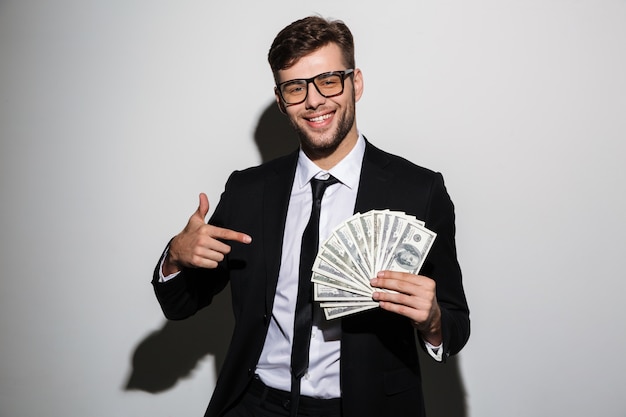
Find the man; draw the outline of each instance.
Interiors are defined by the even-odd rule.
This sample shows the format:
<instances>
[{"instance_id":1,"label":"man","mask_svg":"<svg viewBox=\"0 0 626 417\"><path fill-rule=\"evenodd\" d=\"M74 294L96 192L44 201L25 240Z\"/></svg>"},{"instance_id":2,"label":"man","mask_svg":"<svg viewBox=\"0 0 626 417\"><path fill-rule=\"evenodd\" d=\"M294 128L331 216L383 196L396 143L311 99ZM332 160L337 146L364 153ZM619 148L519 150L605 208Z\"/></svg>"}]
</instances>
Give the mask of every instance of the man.
<instances>
[{"instance_id":1,"label":"man","mask_svg":"<svg viewBox=\"0 0 626 417\"><path fill-rule=\"evenodd\" d=\"M313 415L341 417L424 416L424 409L417 349L424 348L438 362L462 349L469 336L469 315L455 249L454 209L440 175L377 149L356 130L355 105L363 93L363 74L354 64L354 47L351 32L342 22L310 17L292 23L278 34L269 51L269 60L276 82L276 102L299 135L300 149L295 153L231 175L217 207L207 225L204 220L209 208L207 197L201 193L199 206L182 232L173 238L156 268L153 285L166 317L182 320L211 303L212 297L230 283L235 323L231 344L205 416L280 416ZM325 320L318 307L314 312L304 376L293 376L291 353L300 315L295 313L299 289L305 288L298 280L303 235L312 210L312 184L331 176L339 181L325 189L319 216L319 241L323 242L335 226L355 213L382 208L403 211L424 221L438 235L418 276L403 272L379 271L370 284L377 290L372 297L381 307L335 320Z\"/></svg>"}]
</instances>

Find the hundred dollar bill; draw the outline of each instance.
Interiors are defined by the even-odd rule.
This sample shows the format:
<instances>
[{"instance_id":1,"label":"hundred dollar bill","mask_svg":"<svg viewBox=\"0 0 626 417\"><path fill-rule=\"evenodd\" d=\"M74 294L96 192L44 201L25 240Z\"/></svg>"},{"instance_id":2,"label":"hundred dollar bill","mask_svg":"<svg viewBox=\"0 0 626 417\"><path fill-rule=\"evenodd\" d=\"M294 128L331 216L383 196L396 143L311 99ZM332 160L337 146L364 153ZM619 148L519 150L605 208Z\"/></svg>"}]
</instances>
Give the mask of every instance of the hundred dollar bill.
<instances>
[{"instance_id":1,"label":"hundred dollar bill","mask_svg":"<svg viewBox=\"0 0 626 417\"><path fill-rule=\"evenodd\" d=\"M351 219L346 220L345 224L354 240L358 252L361 256L364 262L364 265L367 270L366 273L367 277L373 277L373 266L371 263L372 259L369 246L371 241L371 236L370 232L364 229L364 218L367 216L359 214L354 215Z\"/></svg>"},{"instance_id":2,"label":"hundred dollar bill","mask_svg":"<svg viewBox=\"0 0 626 417\"><path fill-rule=\"evenodd\" d=\"M378 233L378 238L379 240L377 248L376 261L376 272L382 270L382 263L384 255L385 249L389 236L391 232L392 224L395 217L389 210L382 211L382 216L378 226L380 229Z\"/></svg>"},{"instance_id":3,"label":"hundred dollar bill","mask_svg":"<svg viewBox=\"0 0 626 417\"><path fill-rule=\"evenodd\" d=\"M358 215L358 222L362 231L363 231L365 240L364 244L371 270L370 271L370 275L374 275L376 272L374 269L374 253L373 255L374 242L373 244L374 234L373 214L371 211L366 213Z\"/></svg>"},{"instance_id":4,"label":"hundred dollar bill","mask_svg":"<svg viewBox=\"0 0 626 417\"><path fill-rule=\"evenodd\" d=\"M388 263L389 260L397 243L410 220L409 217L397 212L394 212L389 215L388 219L389 225L385 243L381 246L381 250L379 264L381 268Z\"/></svg>"},{"instance_id":5,"label":"hundred dollar bill","mask_svg":"<svg viewBox=\"0 0 626 417\"><path fill-rule=\"evenodd\" d=\"M416 218L415 216L410 216L412 222L416 223L423 227L425 227L425 222Z\"/></svg>"},{"instance_id":6,"label":"hundred dollar bill","mask_svg":"<svg viewBox=\"0 0 626 417\"><path fill-rule=\"evenodd\" d=\"M415 216L407 214L403 212L395 211L397 212L393 212L394 214L405 218L407 221L419 224L420 226L425 227L425 222L416 218Z\"/></svg>"},{"instance_id":7,"label":"hundred dollar bill","mask_svg":"<svg viewBox=\"0 0 626 417\"><path fill-rule=\"evenodd\" d=\"M362 240L362 233L355 229L356 238L351 231L356 228L354 222L351 226L347 221L337 228L333 233L345 249L353 262L359 269L359 274L366 280L370 278L370 268L365 257L361 252L359 248L360 244L357 240L358 239Z\"/></svg>"},{"instance_id":8,"label":"hundred dollar bill","mask_svg":"<svg viewBox=\"0 0 626 417\"><path fill-rule=\"evenodd\" d=\"M338 288L334 288L314 281L314 293L313 291L315 301L350 301L371 302L372 298L371 295L358 294L354 292L350 292L343 289Z\"/></svg>"},{"instance_id":9,"label":"hundred dollar bill","mask_svg":"<svg viewBox=\"0 0 626 417\"><path fill-rule=\"evenodd\" d=\"M335 266L335 262L330 262L319 256L315 259L312 270L313 272L312 281L332 286L338 287L339 284L343 284L343 286L346 290L353 289L359 289L365 293L371 294L372 290L370 283L365 284L357 276Z\"/></svg>"},{"instance_id":10,"label":"hundred dollar bill","mask_svg":"<svg viewBox=\"0 0 626 417\"><path fill-rule=\"evenodd\" d=\"M363 228L361 220L363 216L358 214L345 221L345 227L347 227L351 236L352 236L358 252L363 260L363 263L366 270L366 276L369 277L373 276L373 268L371 264L371 257L369 247L370 240L368 234Z\"/></svg>"},{"instance_id":11,"label":"hundred dollar bill","mask_svg":"<svg viewBox=\"0 0 626 417\"><path fill-rule=\"evenodd\" d=\"M371 300L372 289L365 290L362 287L343 279L339 279L325 275L320 274L314 271L311 280L314 284L319 284L325 287L328 287L362 296L367 297ZM315 291L314 294L315 300L320 301L316 296Z\"/></svg>"},{"instance_id":12,"label":"hundred dollar bill","mask_svg":"<svg viewBox=\"0 0 626 417\"><path fill-rule=\"evenodd\" d=\"M327 240L320 249L318 253L318 257L326 261L338 270L362 283L366 288L370 286L368 278L363 277L360 272L360 269L351 258L346 250L336 236L333 233Z\"/></svg>"},{"instance_id":13,"label":"hundred dollar bill","mask_svg":"<svg viewBox=\"0 0 626 417\"><path fill-rule=\"evenodd\" d=\"M436 233L424 227L417 223L407 223L406 226L392 251L391 255L384 266L385 270L402 271L417 274L421 268L428 253L436 237Z\"/></svg>"},{"instance_id":14,"label":"hundred dollar bill","mask_svg":"<svg viewBox=\"0 0 626 417\"><path fill-rule=\"evenodd\" d=\"M373 258L372 260L374 268L374 273L380 271L378 264L379 259L380 247L382 244L382 236L384 228L385 216L385 211L381 210L372 210L373 222L373 231L372 254Z\"/></svg>"},{"instance_id":15,"label":"hundred dollar bill","mask_svg":"<svg viewBox=\"0 0 626 417\"><path fill-rule=\"evenodd\" d=\"M324 308L325 316L327 320L330 320L368 310L378 307L378 304L372 305L368 304L363 306L350 306L332 307L328 307Z\"/></svg>"},{"instance_id":16,"label":"hundred dollar bill","mask_svg":"<svg viewBox=\"0 0 626 417\"><path fill-rule=\"evenodd\" d=\"M415 223L417 223L423 227L425 227L425 222L421 220L420 220L414 216L403 212L396 211L392 212L396 215L398 215L404 217L409 221Z\"/></svg>"},{"instance_id":17,"label":"hundred dollar bill","mask_svg":"<svg viewBox=\"0 0 626 417\"><path fill-rule=\"evenodd\" d=\"M365 307L367 306L378 307L379 303L370 299L369 301L357 301L351 300L345 301L341 301L321 302L319 306L323 308L346 307Z\"/></svg>"}]
</instances>

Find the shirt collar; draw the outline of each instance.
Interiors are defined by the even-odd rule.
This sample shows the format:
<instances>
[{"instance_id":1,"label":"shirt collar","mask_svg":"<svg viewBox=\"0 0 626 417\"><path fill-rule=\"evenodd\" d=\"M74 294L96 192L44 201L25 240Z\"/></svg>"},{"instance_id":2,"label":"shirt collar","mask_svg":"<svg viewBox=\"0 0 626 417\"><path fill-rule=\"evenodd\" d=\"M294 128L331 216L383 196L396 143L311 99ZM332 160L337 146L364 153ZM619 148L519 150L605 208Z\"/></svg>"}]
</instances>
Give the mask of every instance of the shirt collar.
<instances>
[{"instance_id":1,"label":"shirt collar","mask_svg":"<svg viewBox=\"0 0 626 417\"><path fill-rule=\"evenodd\" d=\"M322 170L304 154L301 148L299 154L296 175L297 187L300 188L306 187L313 177L321 179L326 179L329 174L335 177L343 184L351 189L355 189L358 185L363 158L365 151L365 138L359 133L357 142L352 150L336 165L328 171Z\"/></svg>"}]
</instances>

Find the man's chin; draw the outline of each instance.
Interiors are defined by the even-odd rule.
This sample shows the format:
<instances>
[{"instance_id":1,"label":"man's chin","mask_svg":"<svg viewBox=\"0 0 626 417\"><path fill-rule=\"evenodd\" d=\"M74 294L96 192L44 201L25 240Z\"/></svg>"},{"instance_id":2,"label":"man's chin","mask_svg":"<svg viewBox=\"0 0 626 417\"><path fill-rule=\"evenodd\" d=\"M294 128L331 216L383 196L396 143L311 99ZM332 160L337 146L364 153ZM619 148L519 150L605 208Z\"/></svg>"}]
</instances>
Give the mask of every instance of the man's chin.
<instances>
[{"instance_id":1,"label":"man's chin","mask_svg":"<svg viewBox=\"0 0 626 417\"><path fill-rule=\"evenodd\" d=\"M315 131L299 125L292 123L299 137L302 148L310 154L320 157L329 156L337 150L347 136L353 123L353 118L349 120L339 119L340 123L338 125Z\"/></svg>"},{"instance_id":2,"label":"man's chin","mask_svg":"<svg viewBox=\"0 0 626 417\"><path fill-rule=\"evenodd\" d=\"M318 139L320 138L313 139L308 136L304 134L301 134L300 137L301 144L304 149L309 151L317 155L323 156L332 154L338 147L341 143L342 139L333 138L329 139Z\"/></svg>"}]
</instances>

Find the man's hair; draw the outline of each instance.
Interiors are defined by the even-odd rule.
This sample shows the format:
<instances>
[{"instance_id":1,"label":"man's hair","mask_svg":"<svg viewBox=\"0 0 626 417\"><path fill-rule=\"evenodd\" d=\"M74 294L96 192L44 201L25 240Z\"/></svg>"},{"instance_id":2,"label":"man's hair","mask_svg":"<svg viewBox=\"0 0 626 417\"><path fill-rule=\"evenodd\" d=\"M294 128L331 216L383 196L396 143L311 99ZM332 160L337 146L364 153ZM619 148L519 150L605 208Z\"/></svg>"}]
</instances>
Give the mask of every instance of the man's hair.
<instances>
[{"instance_id":1,"label":"man's hair","mask_svg":"<svg viewBox=\"0 0 626 417\"><path fill-rule=\"evenodd\" d=\"M309 16L292 23L279 32L271 46L268 55L268 60L275 78L277 80L277 72L291 67L301 58L329 44L334 43L338 45L342 51L344 63L347 68L355 68L354 47L353 37L348 27L341 20L328 20L318 16Z\"/></svg>"}]
</instances>

